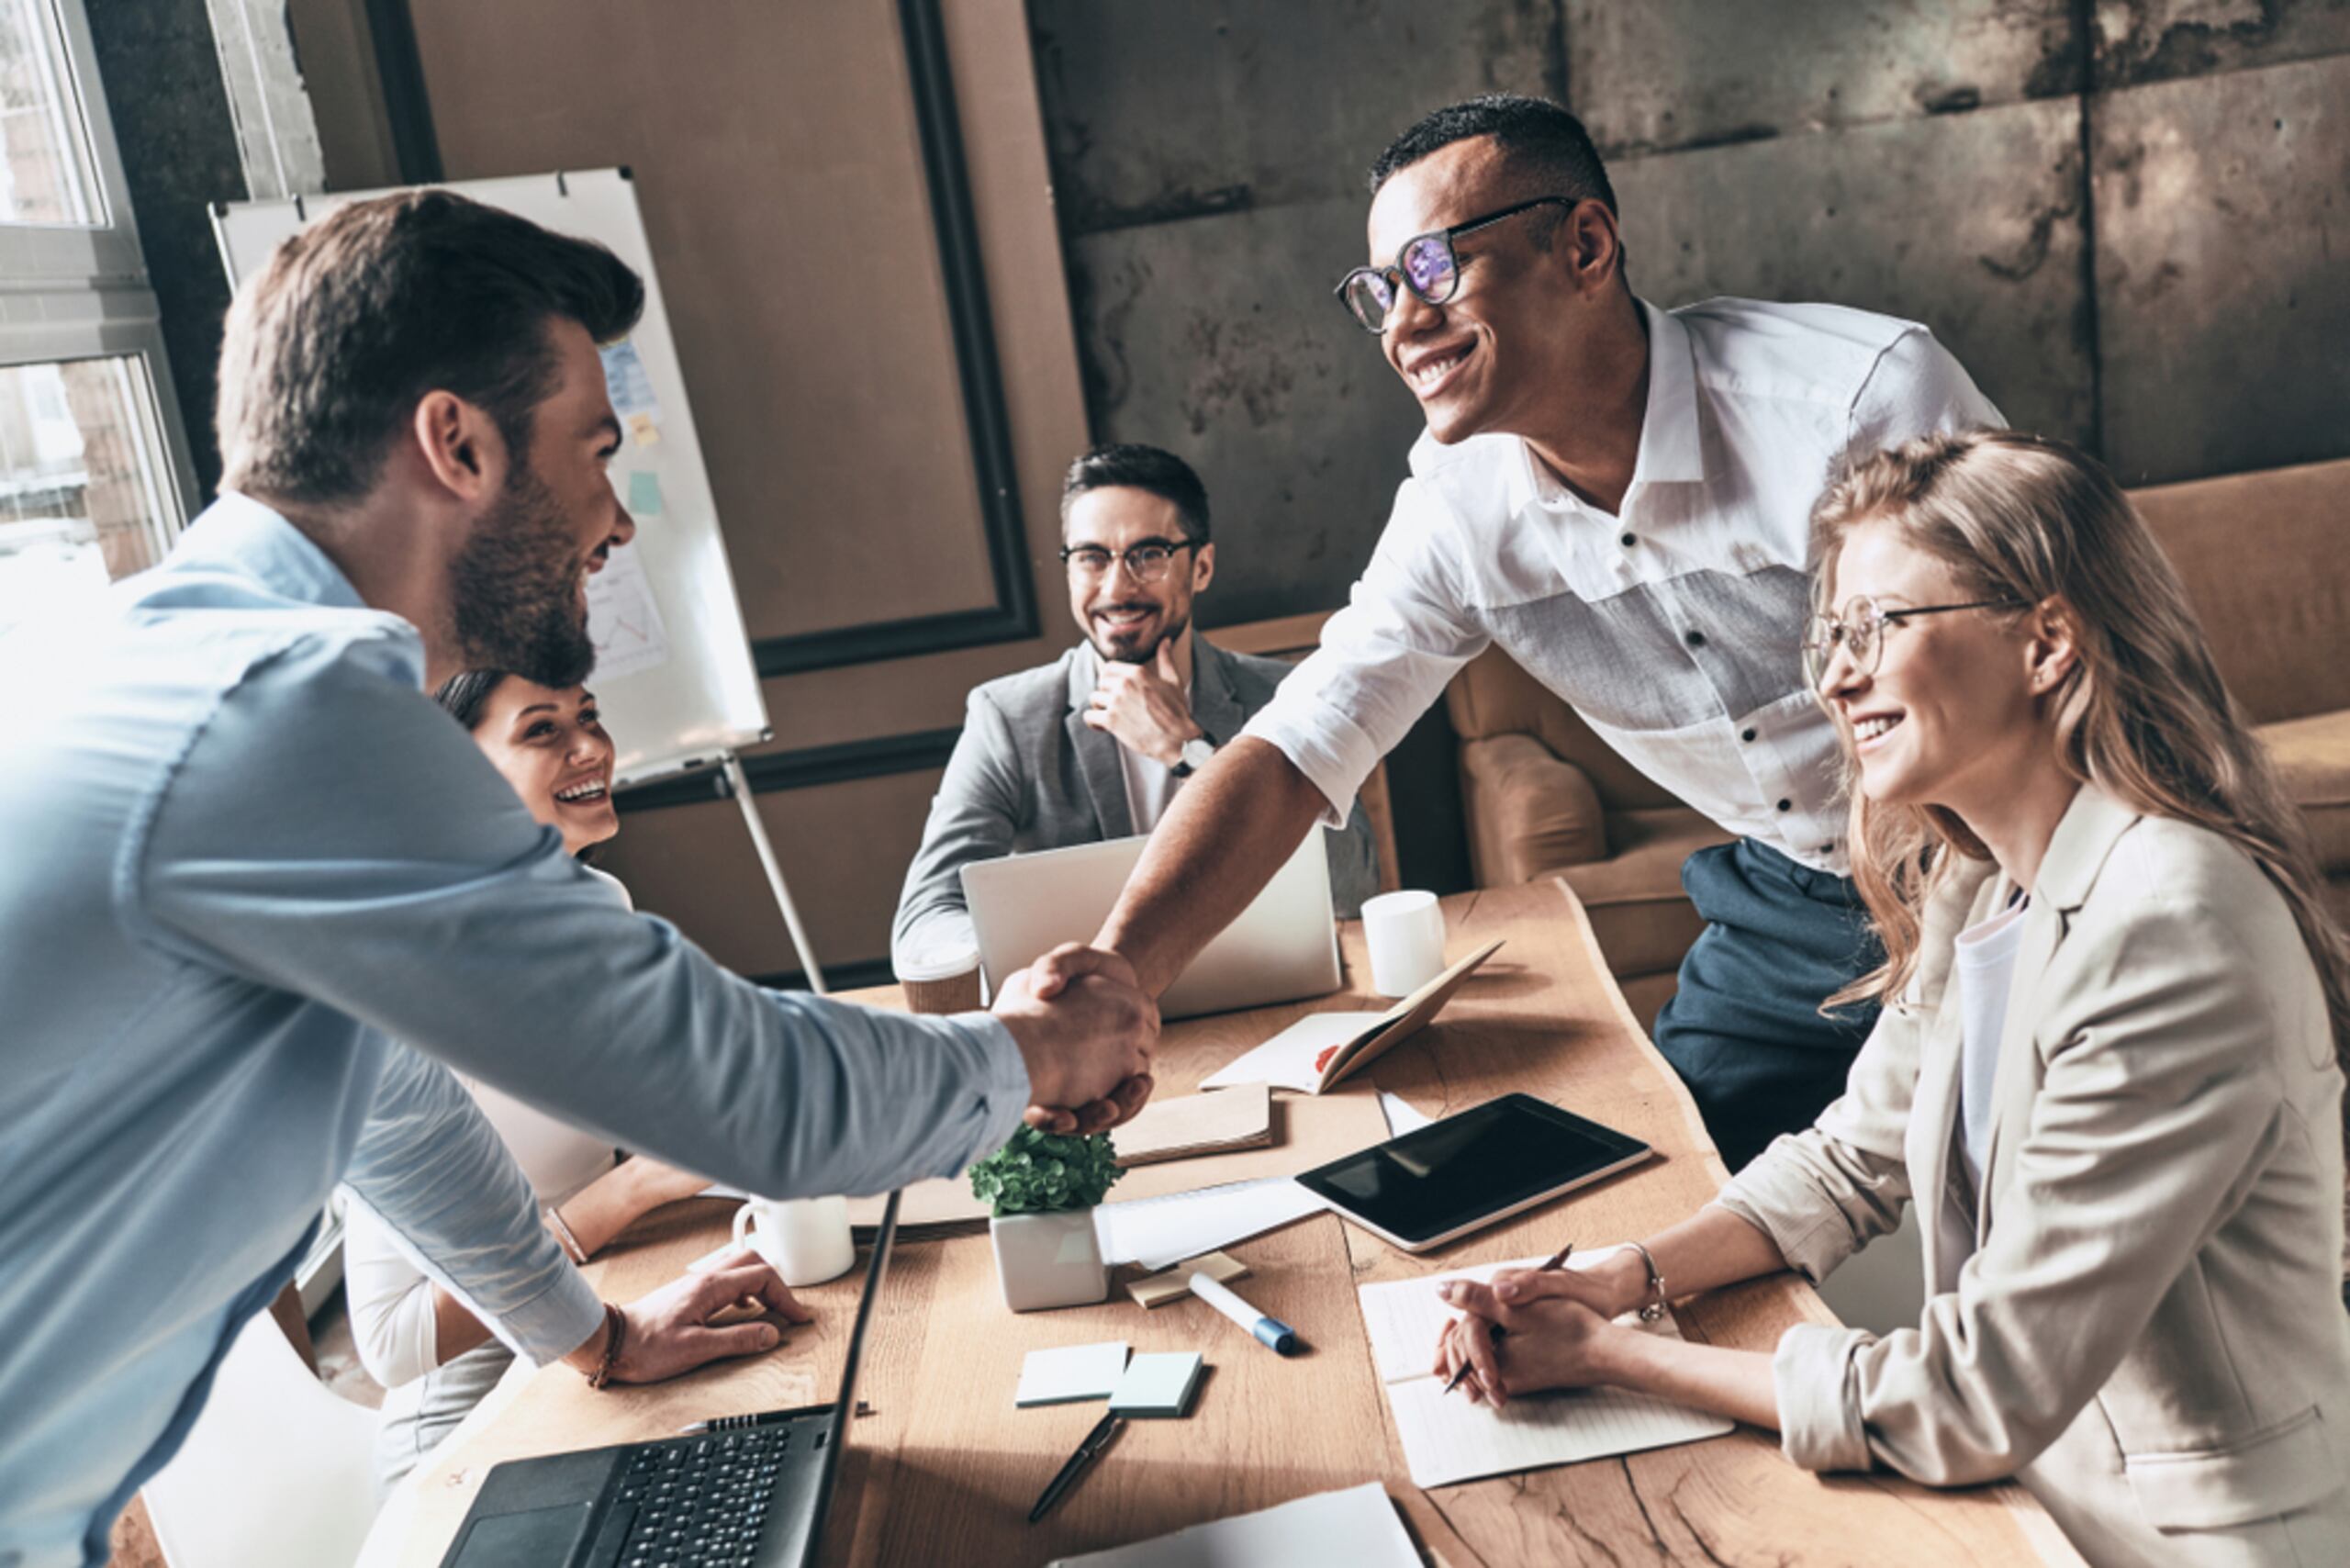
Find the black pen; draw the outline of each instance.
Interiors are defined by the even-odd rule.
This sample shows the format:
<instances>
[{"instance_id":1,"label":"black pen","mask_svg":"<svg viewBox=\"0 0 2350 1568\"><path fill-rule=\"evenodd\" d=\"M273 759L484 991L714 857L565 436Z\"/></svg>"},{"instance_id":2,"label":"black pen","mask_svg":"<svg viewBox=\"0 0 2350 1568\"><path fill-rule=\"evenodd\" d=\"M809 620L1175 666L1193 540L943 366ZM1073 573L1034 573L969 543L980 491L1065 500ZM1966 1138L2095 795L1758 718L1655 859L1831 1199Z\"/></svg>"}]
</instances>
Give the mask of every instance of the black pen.
<instances>
[{"instance_id":1,"label":"black pen","mask_svg":"<svg viewBox=\"0 0 2350 1568\"><path fill-rule=\"evenodd\" d=\"M1574 1249L1574 1244L1571 1242L1533 1271L1550 1271L1562 1268ZM1465 1356L1460 1365L1440 1391L1440 1394L1448 1394L1457 1387L1471 1369L1472 1364ZM1507 1330L1497 1325L1491 1325L1489 1328L1491 1340L1496 1343L1507 1337Z\"/></svg>"},{"instance_id":2,"label":"black pen","mask_svg":"<svg viewBox=\"0 0 2350 1568\"><path fill-rule=\"evenodd\" d=\"M1036 1523L1075 1483L1089 1465L1104 1450L1124 1419L1115 1414L1105 1414L1050 1482L1029 1514L1027 1523Z\"/></svg>"}]
</instances>

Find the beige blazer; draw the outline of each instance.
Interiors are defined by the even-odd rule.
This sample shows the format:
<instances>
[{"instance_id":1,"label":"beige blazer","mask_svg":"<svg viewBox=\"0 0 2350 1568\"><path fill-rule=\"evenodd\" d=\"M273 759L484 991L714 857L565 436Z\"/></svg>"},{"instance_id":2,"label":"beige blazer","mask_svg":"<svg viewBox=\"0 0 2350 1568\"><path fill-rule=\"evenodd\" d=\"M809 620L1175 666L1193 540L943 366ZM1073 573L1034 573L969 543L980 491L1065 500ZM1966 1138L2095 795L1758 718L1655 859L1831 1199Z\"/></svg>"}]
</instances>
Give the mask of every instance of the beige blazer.
<instances>
[{"instance_id":1,"label":"beige blazer","mask_svg":"<svg viewBox=\"0 0 2350 1568\"><path fill-rule=\"evenodd\" d=\"M1964 1484L2017 1474L2095 1565L2350 1564L2350 1319L2341 1302L2344 1088L2318 980L2285 902L2249 858L2210 831L2139 813L2085 788L2055 831L2027 913L1999 1050L1987 1171L1979 1202L1955 1153L1962 1022L1951 970L1955 935L2006 905L2006 878L1973 868L1929 905L1919 976L1869 1036L1841 1098L1804 1134L1780 1138L1723 1192L1720 1204L1766 1231L1790 1263L1816 1281L1898 1221L1903 1204L1918 1197L1930 1294L1920 1327L1886 1336L1807 1324L1788 1330L1774 1359L1786 1457L1812 1470L1887 1467L1932 1484ZM1955 1291L1940 1290L1936 1260L1963 1258Z\"/></svg>"}]
</instances>

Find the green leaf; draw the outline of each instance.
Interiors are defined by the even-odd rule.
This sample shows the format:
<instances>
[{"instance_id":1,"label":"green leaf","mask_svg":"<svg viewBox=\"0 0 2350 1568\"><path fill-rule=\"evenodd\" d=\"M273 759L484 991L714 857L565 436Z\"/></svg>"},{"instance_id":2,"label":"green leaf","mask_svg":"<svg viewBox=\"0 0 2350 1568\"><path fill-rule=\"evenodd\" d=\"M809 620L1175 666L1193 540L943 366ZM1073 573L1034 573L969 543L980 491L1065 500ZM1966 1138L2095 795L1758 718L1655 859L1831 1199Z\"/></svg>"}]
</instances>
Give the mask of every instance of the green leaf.
<instances>
[{"instance_id":1,"label":"green leaf","mask_svg":"<svg viewBox=\"0 0 2350 1568\"><path fill-rule=\"evenodd\" d=\"M974 1195L1000 1216L1017 1214L1062 1212L1095 1206L1125 1172L1116 1164L1113 1145L1106 1133L1086 1136L1047 1134L1023 1125L1003 1148L974 1163L968 1172Z\"/></svg>"}]
</instances>

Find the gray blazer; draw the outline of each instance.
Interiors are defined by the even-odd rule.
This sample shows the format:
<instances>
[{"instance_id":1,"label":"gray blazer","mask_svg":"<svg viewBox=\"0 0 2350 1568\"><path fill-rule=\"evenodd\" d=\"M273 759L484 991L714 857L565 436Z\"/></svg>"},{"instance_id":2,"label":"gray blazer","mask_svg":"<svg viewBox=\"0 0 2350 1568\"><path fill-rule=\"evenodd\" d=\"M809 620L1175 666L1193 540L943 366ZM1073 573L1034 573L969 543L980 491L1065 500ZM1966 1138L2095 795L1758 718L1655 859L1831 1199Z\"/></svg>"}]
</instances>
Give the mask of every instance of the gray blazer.
<instances>
[{"instance_id":1,"label":"gray blazer","mask_svg":"<svg viewBox=\"0 0 2350 1568\"><path fill-rule=\"evenodd\" d=\"M907 875L893 926L892 957L901 964L914 952L972 936L958 874L964 863L1133 835L1134 832L1115 738L1082 722L1091 693L1080 644L1053 663L982 684L968 696L966 722L934 801L922 842ZM1216 745L1231 742L1293 666L1282 661L1226 652L1194 635L1193 719ZM1378 889L1378 867L1370 828L1358 803L1343 832L1326 834L1334 902L1341 917L1351 917Z\"/></svg>"},{"instance_id":2,"label":"gray blazer","mask_svg":"<svg viewBox=\"0 0 2350 1568\"><path fill-rule=\"evenodd\" d=\"M1800 1324L1783 1336L1774 1365L1786 1455L1812 1470L1889 1468L1938 1485L2020 1476L2093 1565L2297 1565L2350 1563L2350 1323L2339 1300L2344 1083L2316 972L2284 901L2249 858L2214 833L2175 821L2143 817L2093 788L2083 788L2051 840L2024 923L1998 1058L1989 1151L1979 1200L1955 1158L1963 1030L1952 964L1953 937L2007 905L2007 879L1972 867L1928 903L1919 980L1882 1014L1838 1099L1806 1133L1779 1139L1723 1192L1721 1204L1767 1232L1789 1262L1816 1280L1918 1204L1930 1296L1920 1326L1878 1339L1857 1330ZM1938 1257L1957 1264L1955 1290L1942 1290Z\"/></svg>"}]
</instances>

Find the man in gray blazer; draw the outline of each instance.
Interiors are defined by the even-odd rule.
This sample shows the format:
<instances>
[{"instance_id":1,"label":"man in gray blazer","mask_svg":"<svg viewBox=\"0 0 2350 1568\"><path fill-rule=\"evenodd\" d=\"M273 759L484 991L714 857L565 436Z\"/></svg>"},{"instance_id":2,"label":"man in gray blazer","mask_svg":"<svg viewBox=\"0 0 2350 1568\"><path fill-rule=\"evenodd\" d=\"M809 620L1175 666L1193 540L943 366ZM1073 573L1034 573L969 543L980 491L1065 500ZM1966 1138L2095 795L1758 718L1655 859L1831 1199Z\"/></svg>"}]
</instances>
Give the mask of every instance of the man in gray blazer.
<instances>
[{"instance_id":1,"label":"man in gray blazer","mask_svg":"<svg viewBox=\"0 0 2350 1568\"><path fill-rule=\"evenodd\" d=\"M1152 446L1112 444L1079 457L1066 478L1061 510L1071 610L1085 639L1053 663L982 684L969 694L965 727L948 764L904 887L893 927L892 959L901 971L932 969L951 952L977 950L960 882L959 868L971 861L1149 833L1182 783L1266 703L1292 666L1278 660L1224 652L1193 633L1193 599L1210 585L1215 569L1206 493L1182 459ZM1343 832L1326 835L1337 913L1350 917L1379 886L1375 850L1359 803Z\"/></svg>"}]
</instances>

